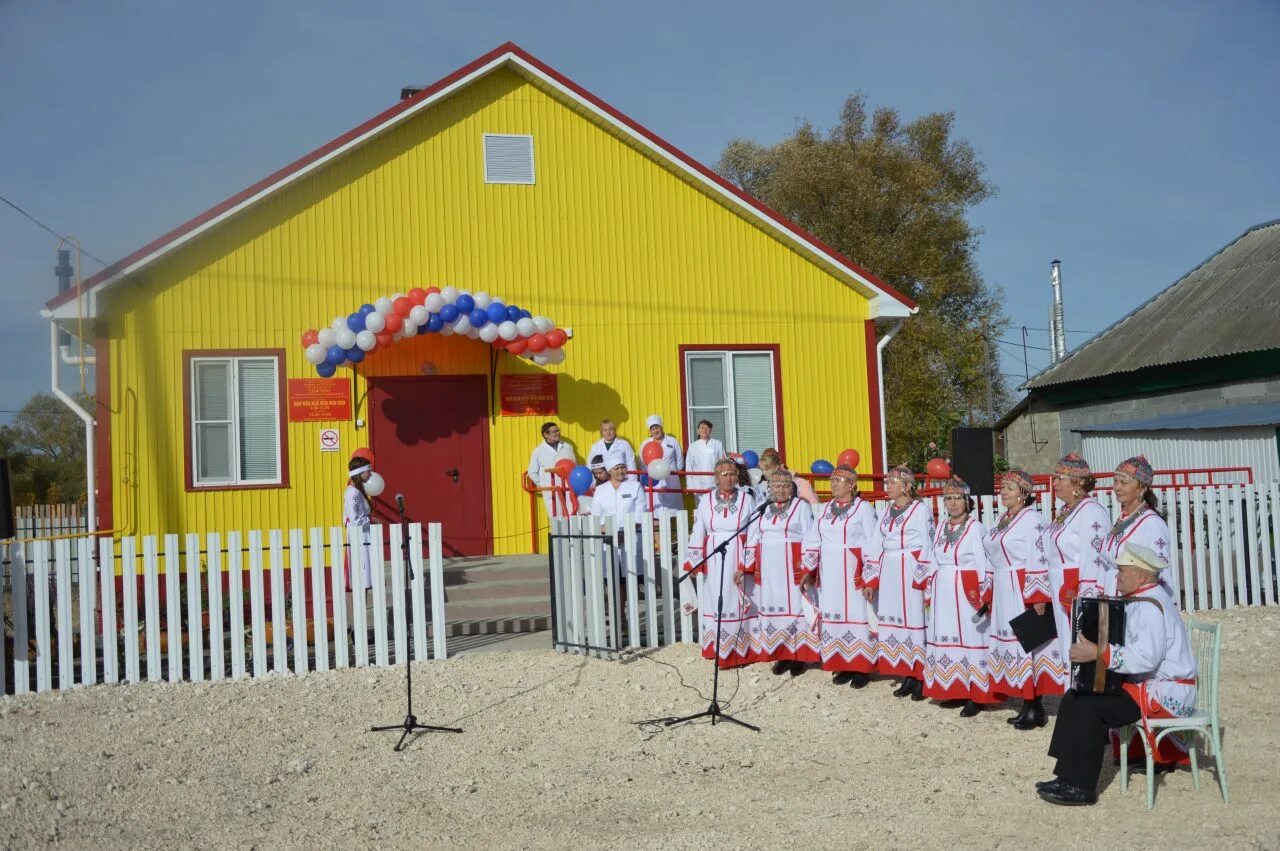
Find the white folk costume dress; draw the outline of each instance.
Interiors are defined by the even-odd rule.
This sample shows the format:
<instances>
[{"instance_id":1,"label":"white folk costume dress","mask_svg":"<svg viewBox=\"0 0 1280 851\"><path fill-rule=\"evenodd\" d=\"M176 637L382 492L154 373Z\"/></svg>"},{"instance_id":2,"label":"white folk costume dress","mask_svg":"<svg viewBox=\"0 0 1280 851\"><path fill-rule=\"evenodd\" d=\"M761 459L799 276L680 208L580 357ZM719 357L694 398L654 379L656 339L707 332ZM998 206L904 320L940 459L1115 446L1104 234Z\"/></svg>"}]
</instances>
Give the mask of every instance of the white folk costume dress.
<instances>
[{"instance_id":1,"label":"white folk costume dress","mask_svg":"<svg viewBox=\"0 0 1280 851\"><path fill-rule=\"evenodd\" d=\"M371 554L369 545L370 503L360 489L353 484L348 484L344 494L344 510L343 521L345 527L356 527L362 530L361 536L365 543L364 551L359 557L363 563L362 576L356 576L360 583L354 587L358 589L370 587L372 583ZM345 562L347 589L353 588L350 564L350 554L347 554ZM349 529L347 535L350 540Z\"/></svg>"},{"instance_id":2,"label":"white folk costume dress","mask_svg":"<svg viewBox=\"0 0 1280 851\"><path fill-rule=\"evenodd\" d=\"M1035 603L1051 604L1051 592L1048 574L1048 560L1044 553L1044 524L1040 513L1033 505L1005 514L989 532L984 542L992 577L989 593L991 608L991 625L987 634L988 669L993 693L1030 700L1038 696L1063 694L1067 665L1062 657L1059 643L1052 640L1029 653L1023 650L1009 623Z\"/></svg>"},{"instance_id":3,"label":"white folk costume dress","mask_svg":"<svg viewBox=\"0 0 1280 851\"><path fill-rule=\"evenodd\" d=\"M875 608L878 624L876 668L880 674L923 679L925 656L924 592L914 587L918 562L930 560L934 520L930 508L917 498L900 510L891 504L885 507L879 519L882 552L877 562L869 562L864 568L864 583L877 591Z\"/></svg>"},{"instance_id":4,"label":"white folk costume dress","mask_svg":"<svg viewBox=\"0 0 1280 851\"><path fill-rule=\"evenodd\" d=\"M557 462L561 460L575 461L574 449L571 444L563 440L553 447L546 440L542 440L533 450L527 471L530 480L543 489L553 485L552 473ZM543 490L543 499L549 516L566 517L573 513L564 492L556 492ZM561 480L560 485L568 485Z\"/></svg>"},{"instance_id":5,"label":"white folk costume dress","mask_svg":"<svg viewBox=\"0 0 1280 851\"><path fill-rule=\"evenodd\" d=\"M670 491L657 493L653 495L655 513L668 513L676 511L682 511L684 507L683 494L678 491L682 488L681 477L673 473L684 470L684 461L683 452L678 441L671 434L665 434L660 443L663 450L663 459L670 465L672 472L659 486ZM641 458L646 445L656 442L650 437L641 445Z\"/></svg>"},{"instance_id":6,"label":"white folk costume dress","mask_svg":"<svg viewBox=\"0 0 1280 851\"><path fill-rule=\"evenodd\" d=\"M971 700L977 703L993 703L999 701L991 692L987 656L987 633L991 620L985 617L975 624L973 618L982 605L986 585L989 581L989 566L984 545L985 531L980 521L967 517L957 526L946 519L938 525L933 541L931 558L919 564L914 585L917 590L922 590L929 605L926 617L926 649L923 693L925 697L941 700Z\"/></svg>"},{"instance_id":7,"label":"white folk costume dress","mask_svg":"<svg viewBox=\"0 0 1280 851\"><path fill-rule=\"evenodd\" d=\"M1115 521L1103 542L1103 550L1107 557L1103 593L1109 596L1115 596L1118 571L1115 561L1126 544L1136 544L1152 550L1165 561L1169 561L1170 531L1165 519L1143 502L1137 510Z\"/></svg>"},{"instance_id":8,"label":"white folk costume dress","mask_svg":"<svg viewBox=\"0 0 1280 851\"><path fill-rule=\"evenodd\" d=\"M783 661L820 662L818 608L801 593L800 583L803 577L803 542L814 520L809 504L795 497L782 507L772 501L750 528L743 568L755 581L752 596L757 612L752 639L757 661Z\"/></svg>"},{"instance_id":9,"label":"white folk costume dress","mask_svg":"<svg viewBox=\"0 0 1280 851\"><path fill-rule=\"evenodd\" d=\"M728 456L720 440L711 438L706 440L700 439L696 440L689 445L685 458L685 469L689 472L702 472L713 473L717 461ZM707 490L715 487L714 475L685 477L686 488L691 489Z\"/></svg>"},{"instance_id":10,"label":"white folk costume dress","mask_svg":"<svg viewBox=\"0 0 1280 851\"><path fill-rule=\"evenodd\" d=\"M727 498L717 490L701 497L695 510L693 525L686 551L685 571L698 570L698 595L700 619L700 639L704 657L711 658L715 651L715 632L718 600L723 589L719 659L720 667L730 667L755 662L752 645L753 613L749 594L742 592L734 582L734 574L742 566L747 534L734 535L749 519L757 503L747 488L738 488ZM706 555L730 537L723 561L718 553L701 567L697 567Z\"/></svg>"},{"instance_id":11,"label":"white folk costume dress","mask_svg":"<svg viewBox=\"0 0 1280 851\"><path fill-rule=\"evenodd\" d=\"M874 670L876 641L870 630L869 615L870 605L862 595L864 565L879 556L879 529L873 506L855 494L850 502L841 505L832 500L823 505L805 538L802 562L805 574L816 574L820 619L820 652L823 670L870 673Z\"/></svg>"},{"instance_id":12,"label":"white folk costume dress","mask_svg":"<svg viewBox=\"0 0 1280 851\"><path fill-rule=\"evenodd\" d=\"M1197 663L1176 601L1164 583L1153 583L1139 588L1126 596L1130 598L1146 598L1155 602L1139 601L1130 603L1125 609L1125 645L1109 645L1103 657L1109 669L1127 675L1123 687L1143 712L1143 719L1185 717L1194 713L1197 693ZM1189 761L1183 743L1172 735L1162 740L1155 760L1162 763L1184 763ZM1130 756L1141 758L1142 750L1140 742L1131 743ZM1119 744L1113 731L1113 748Z\"/></svg>"},{"instance_id":13,"label":"white folk costume dress","mask_svg":"<svg viewBox=\"0 0 1280 851\"><path fill-rule=\"evenodd\" d=\"M1096 596L1100 593L1107 561L1102 551L1104 536L1111 525L1110 513L1093 496L1085 496L1071 509L1063 507L1044 531L1044 551L1048 560L1050 585L1060 657L1065 663L1062 672L1052 671L1066 688L1069 677L1069 652L1072 634L1071 617L1072 602L1075 596ZM1052 655L1037 657L1037 664L1043 659L1046 666L1051 666ZM1042 671L1037 669L1036 676L1040 680Z\"/></svg>"}]
</instances>

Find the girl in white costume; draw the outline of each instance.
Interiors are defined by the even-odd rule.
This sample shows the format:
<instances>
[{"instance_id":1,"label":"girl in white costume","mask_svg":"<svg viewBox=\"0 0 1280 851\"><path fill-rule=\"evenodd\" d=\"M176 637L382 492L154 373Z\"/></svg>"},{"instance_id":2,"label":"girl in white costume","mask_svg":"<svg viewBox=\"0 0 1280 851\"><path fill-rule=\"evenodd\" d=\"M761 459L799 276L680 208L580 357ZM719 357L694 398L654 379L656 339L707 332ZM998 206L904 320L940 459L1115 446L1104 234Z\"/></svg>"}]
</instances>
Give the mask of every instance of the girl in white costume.
<instances>
[{"instance_id":1,"label":"girl in white costume","mask_svg":"<svg viewBox=\"0 0 1280 851\"><path fill-rule=\"evenodd\" d=\"M364 541L363 570L357 578L357 589L368 588L372 582L371 560L372 556L369 550L369 529L371 522L371 502L363 485L372 477L372 464L363 459L356 457L349 461L349 483L344 494L343 524L347 527L354 527L360 529L361 533L358 537ZM348 555L345 566L347 590L352 591L352 579L350 567L350 559Z\"/></svg>"}]
</instances>

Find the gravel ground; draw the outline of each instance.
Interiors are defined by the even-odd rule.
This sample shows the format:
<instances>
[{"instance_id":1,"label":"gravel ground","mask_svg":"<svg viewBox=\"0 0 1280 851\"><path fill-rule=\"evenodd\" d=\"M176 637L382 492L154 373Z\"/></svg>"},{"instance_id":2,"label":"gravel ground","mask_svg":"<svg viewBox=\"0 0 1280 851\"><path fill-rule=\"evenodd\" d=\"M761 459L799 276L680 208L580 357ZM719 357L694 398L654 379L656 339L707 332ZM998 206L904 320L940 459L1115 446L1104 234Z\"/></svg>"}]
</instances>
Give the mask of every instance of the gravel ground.
<instances>
[{"instance_id":1,"label":"gravel ground","mask_svg":"<svg viewBox=\"0 0 1280 851\"><path fill-rule=\"evenodd\" d=\"M1108 765L1100 804L1091 810L1054 808L1036 799L1031 784L1049 776L1049 729L1019 734L1003 723L1012 708L962 720L954 710L892 698L885 680L860 691L833 686L821 671L779 679L760 666L723 677L728 708L764 731L700 724L665 730L633 723L639 719L700 710L710 689L709 667L686 645L620 663L533 650L478 655L415 666L415 707L421 721L465 727L465 734L420 734L403 753L392 753L396 733L367 733L369 723L397 723L403 715L403 670L351 670L246 683L99 686L63 693L0 699L0 842L3 847L345 847L373 845L445 847L837 847L977 845L1021 848L1036 840L1059 846L1280 847L1276 669L1280 667L1280 610L1252 609L1209 615L1226 625L1223 705L1233 803L1224 806L1210 772L1198 794L1187 771L1162 778L1154 811L1145 811L1140 783L1123 797Z\"/></svg>"}]
</instances>

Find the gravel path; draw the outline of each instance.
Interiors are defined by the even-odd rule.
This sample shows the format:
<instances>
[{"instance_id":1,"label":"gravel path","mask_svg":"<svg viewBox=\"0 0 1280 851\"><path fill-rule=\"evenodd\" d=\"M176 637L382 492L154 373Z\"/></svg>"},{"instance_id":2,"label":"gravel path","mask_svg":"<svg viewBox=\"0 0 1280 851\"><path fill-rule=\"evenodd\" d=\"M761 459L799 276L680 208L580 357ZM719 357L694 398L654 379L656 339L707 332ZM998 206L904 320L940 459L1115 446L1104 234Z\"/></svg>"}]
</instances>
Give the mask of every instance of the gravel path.
<instances>
[{"instance_id":1,"label":"gravel path","mask_svg":"<svg viewBox=\"0 0 1280 851\"><path fill-rule=\"evenodd\" d=\"M1053 808L1036 799L1031 783L1049 776L1048 729L1018 734L1004 723L1009 708L962 720L955 710L895 699L884 681L860 691L833 686L821 671L779 679L760 666L723 677L730 710L765 728L758 734L727 725L658 730L633 721L704 709L710 671L690 646L675 647L623 664L538 651L486 654L416 666L416 709L422 721L466 727L464 735L433 734L417 737L403 754L391 752L397 735L366 733L369 723L396 723L403 716L403 671L361 669L248 683L100 686L70 692L0 699L0 847L146 847L409 847L838 847L976 845L1024 848L1035 841L1060 846L1280 847L1280 779L1275 771L1280 735L1280 610L1252 609L1209 615L1226 625L1224 715L1233 802L1223 805L1210 772L1199 794L1184 771L1162 779L1154 811L1146 812L1140 784L1122 797L1107 767L1101 804L1091 810Z\"/></svg>"}]
</instances>

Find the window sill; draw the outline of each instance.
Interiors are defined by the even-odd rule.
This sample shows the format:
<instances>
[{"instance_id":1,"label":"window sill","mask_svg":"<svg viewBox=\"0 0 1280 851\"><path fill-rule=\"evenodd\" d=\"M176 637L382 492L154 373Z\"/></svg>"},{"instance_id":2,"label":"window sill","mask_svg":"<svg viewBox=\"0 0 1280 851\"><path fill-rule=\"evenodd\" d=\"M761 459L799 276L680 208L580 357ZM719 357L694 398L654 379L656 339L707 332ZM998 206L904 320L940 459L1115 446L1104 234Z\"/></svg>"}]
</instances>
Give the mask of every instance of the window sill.
<instances>
[{"instance_id":1,"label":"window sill","mask_svg":"<svg viewBox=\"0 0 1280 851\"><path fill-rule=\"evenodd\" d=\"M289 489L289 484L280 482L273 483L231 484L190 485L186 489L187 493L258 490L279 489Z\"/></svg>"}]
</instances>

